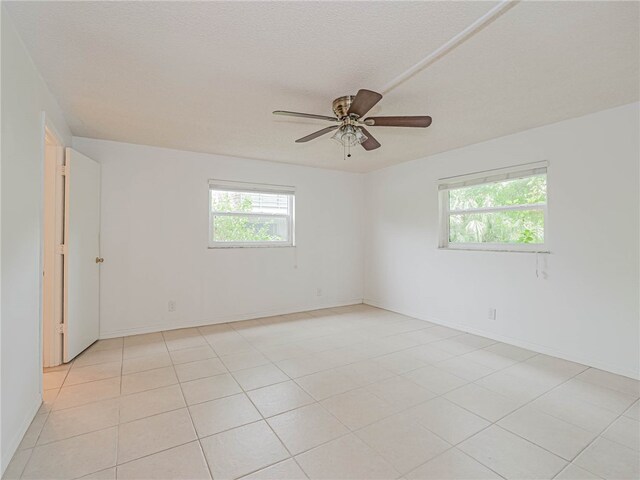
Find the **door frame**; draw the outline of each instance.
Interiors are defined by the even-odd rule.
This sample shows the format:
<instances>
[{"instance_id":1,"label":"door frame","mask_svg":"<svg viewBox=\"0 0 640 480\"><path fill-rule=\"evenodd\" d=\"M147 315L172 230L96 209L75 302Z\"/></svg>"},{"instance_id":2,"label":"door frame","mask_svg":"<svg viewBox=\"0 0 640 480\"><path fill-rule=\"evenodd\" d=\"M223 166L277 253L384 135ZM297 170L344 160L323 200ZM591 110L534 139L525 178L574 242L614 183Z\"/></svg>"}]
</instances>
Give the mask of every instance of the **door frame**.
<instances>
[{"instance_id":1,"label":"door frame","mask_svg":"<svg viewBox=\"0 0 640 480\"><path fill-rule=\"evenodd\" d=\"M62 170L64 166L64 144L61 136L44 111L42 117L42 165L41 234L40 279L40 342L39 349L42 367L51 367L63 364L62 336L58 326L63 322L63 286L64 268L61 252L58 245L63 242L64 228L64 179Z\"/></svg>"}]
</instances>

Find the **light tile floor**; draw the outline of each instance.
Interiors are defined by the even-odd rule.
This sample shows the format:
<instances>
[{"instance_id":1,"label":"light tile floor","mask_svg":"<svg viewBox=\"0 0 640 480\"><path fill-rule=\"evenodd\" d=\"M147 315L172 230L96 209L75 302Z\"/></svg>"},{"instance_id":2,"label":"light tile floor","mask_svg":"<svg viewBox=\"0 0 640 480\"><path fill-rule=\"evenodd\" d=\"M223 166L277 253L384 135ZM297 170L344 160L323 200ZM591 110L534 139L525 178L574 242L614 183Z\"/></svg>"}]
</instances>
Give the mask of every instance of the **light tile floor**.
<instances>
[{"instance_id":1,"label":"light tile floor","mask_svg":"<svg viewBox=\"0 0 640 480\"><path fill-rule=\"evenodd\" d=\"M640 477L639 382L588 367L364 305L360 305L99 341L70 364L46 370L44 402L3 478L184 479L295 479L302 478L349 479L399 478L412 479L636 479Z\"/></svg>"}]
</instances>

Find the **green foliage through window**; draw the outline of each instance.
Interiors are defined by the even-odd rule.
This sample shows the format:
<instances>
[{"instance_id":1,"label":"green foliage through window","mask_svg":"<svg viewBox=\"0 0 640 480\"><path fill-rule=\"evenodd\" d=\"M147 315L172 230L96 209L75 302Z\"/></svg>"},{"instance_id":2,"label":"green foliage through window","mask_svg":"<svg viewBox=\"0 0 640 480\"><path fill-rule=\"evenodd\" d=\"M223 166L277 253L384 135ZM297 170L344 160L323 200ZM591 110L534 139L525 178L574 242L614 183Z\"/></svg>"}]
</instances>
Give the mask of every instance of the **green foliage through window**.
<instances>
[{"instance_id":1,"label":"green foliage through window","mask_svg":"<svg viewBox=\"0 0 640 480\"><path fill-rule=\"evenodd\" d=\"M253 242L288 242L289 230L289 202L288 195L263 193L254 193L211 190L212 230L214 242L232 242L236 243Z\"/></svg>"},{"instance_id":2,"label":"green foliage through window","mask_svg":"<svg viewBox=\"0 0 640 480\"><path fill-rule=\"evenodd\" d=\"M544 244L545 210L547 198L546 185L546 174L522 178L482 184L448 190L449 210L449 243L537 244Z\"/></svg>"}]
</instances>

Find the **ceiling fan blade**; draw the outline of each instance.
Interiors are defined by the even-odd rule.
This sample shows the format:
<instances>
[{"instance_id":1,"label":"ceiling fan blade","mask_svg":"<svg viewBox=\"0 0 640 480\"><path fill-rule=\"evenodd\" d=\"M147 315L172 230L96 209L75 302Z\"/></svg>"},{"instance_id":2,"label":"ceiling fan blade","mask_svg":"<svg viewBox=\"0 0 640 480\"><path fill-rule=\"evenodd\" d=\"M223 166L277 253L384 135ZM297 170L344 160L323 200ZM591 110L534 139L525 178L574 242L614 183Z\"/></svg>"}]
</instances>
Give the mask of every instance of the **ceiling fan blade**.
<instances>
[{"instance_id":1,"label":"ceiling fan blade","mask_svg":"<svg viewBox=\"0 0 640 480\"><path fill-rule=\"evenodd\" d=\"M307 142L328 133L340 127L337 125L333 126L327 127L311 134L304 137L300 138L295 141L297 143L302 143Z\"/></svg>"},{"instance_id":2,"label":"ceiling fan blade","mask_svg":"<svg viewBox=\"0 0 640 480\"><path fill-rule=\"evenodd\" d=\"M273 111L274 116L275 115L290 116L297 117L324 120L335 122L339 121L337 118L328 116L296 112L284 111L276 110L278 111Z\"/></svg>"},{"instance_id":3,"label":"ceiling fan blade","mask_svg":"<svg viewBox=\"0 0 640 480\"><path fill-rule=\"evenodd\" d=\"M354 114L360 117L364 116L366 113L382 99L382 95L376 92L364 89L360 89L356 95L348 110L348 114Z\"/></svg>"},{"instance_id":4,"label":"ceiling fan blade","mask_svg":"<svg viewBox=\"0 0 640 480\"><path fill-rule=\"evenodd\" d=\"M418 127L425 128L431 125L433 119L429 116L390 116L386 117L370 117L364 120L364 123L368 126L381 126L404 127Z\"/></svg>"},{"instance_id":5,"label":"ceiling fan blade","mask_svg":"<svg viewBox=\"0 0 640 480\"><path fill-rule=\"evenodd\" d=\"M368 137L367 140L362 143L361 144L364 149L368 151L376 149L380 147L381 145L371 134L371 133L364 128L363 127L359 127L366 136Z\"/></svg>"}]
</instances>

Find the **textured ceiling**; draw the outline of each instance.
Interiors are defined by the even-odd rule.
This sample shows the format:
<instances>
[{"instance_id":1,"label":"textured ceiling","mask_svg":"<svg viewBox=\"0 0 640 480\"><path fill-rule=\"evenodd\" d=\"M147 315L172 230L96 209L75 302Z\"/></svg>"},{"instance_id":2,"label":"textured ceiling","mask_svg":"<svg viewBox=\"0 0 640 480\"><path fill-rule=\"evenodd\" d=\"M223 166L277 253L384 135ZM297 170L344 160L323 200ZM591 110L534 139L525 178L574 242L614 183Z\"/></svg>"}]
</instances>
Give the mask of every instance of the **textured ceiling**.
<instances>
[{"instance_id":1,"label":"textured ceiling","mask_svg":"<svg viewBox=\"0 0 640 480\"><path fill-rule=\"evenodd\" d=\"M302 145L292 141L327 125L320 121L274 117L270 111L281 109L331 115L331 101L338 96L355 93L360 87L377 90L431 53L495 6L497 2L229 2L4 2L41 73L65 112L74 135L354 171L368 171L522 130L639 100L639 2L520 2L455 49L387 94L372 112L379 115L431 115L435 122L427 129L370 128L383 147L375 151L354 150L352 158L343 161L341 148L327 136Z\"/></svg>"}]
</instances>

